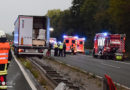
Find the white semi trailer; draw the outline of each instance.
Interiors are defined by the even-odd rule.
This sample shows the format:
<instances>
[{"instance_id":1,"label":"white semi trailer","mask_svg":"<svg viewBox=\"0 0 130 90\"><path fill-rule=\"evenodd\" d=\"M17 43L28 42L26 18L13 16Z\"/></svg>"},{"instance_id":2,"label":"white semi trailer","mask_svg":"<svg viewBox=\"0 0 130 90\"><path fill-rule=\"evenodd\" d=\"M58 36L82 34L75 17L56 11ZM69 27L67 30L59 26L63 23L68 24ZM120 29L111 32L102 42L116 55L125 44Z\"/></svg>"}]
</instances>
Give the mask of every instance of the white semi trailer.
<instances>
[{"instance_id":1,"label":"white semi trailer","mask_svg":"<svg viewBox=\"0 0 130 90\"><path fill-rule=\"evenodd\" d=\"M31 54L32 55L43 55L43 52L45 48L48 48L49 41L50 35L50 21L48 17L46 16L33 16L23 15L19 15L17 19L14 24L15 28L14 29L14 53L17 55Z\"/></svg>"}]
</instances>

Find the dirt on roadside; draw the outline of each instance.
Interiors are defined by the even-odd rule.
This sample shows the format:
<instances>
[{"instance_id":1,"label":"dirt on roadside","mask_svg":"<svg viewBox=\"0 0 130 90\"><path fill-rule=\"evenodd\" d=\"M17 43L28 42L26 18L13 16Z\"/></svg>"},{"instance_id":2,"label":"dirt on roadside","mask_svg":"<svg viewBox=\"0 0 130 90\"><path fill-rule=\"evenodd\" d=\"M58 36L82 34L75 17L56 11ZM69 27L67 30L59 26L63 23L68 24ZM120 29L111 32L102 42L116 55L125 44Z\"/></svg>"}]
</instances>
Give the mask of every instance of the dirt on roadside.
<instances>
[{"instance_id":1,"label":"dirt on roadside","mask_svg":"<svg viewBox=\"0 0 130 90\"><path fill-rule=\"evenodd\" d=\"M88 73L83 72L78 69L70 67L63 63L60 63L56 61L52 58L43 58L45 59L41 60L41 64L42 63L53 68L53 69L59 73L60 73L60 75L64 77L66 79L70 81L76 86L80 87L80 90L103 90L103 85L102 80L101 80L97 78L96 77L95 75L91 75Z\"/></svg>"}]
</instances>

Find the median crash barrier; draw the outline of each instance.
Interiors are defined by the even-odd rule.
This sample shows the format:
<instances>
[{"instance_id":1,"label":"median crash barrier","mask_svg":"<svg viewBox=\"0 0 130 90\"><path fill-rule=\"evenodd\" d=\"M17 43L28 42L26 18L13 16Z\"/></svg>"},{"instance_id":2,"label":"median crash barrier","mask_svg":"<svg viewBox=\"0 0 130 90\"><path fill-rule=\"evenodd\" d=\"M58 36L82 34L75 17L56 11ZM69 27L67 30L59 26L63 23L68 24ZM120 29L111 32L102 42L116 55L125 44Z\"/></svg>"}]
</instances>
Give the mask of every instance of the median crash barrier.
<instances>
[{"instance_id":1,"label":"median crash barrier","mask_svg":"<svg viewBox=\"0 0 130 90\"><path fill-rule=\"evenodd\" d=\"M105 77L103 81L103 90L117 90L115 86L115 85L110 77L111 76L109 76L105 74Z\"/></svg>"},{"instance_id":2,"label":"median crash barrier","mask_svg":"<svg viewBox=\"0 0 130 90\"><path fill-rule=\"evenodd\" d=\"M66 84L62 82L58 84L58 86L53 90L69 90L69 89L66 85Z\"/></svg>"}]
</instances>

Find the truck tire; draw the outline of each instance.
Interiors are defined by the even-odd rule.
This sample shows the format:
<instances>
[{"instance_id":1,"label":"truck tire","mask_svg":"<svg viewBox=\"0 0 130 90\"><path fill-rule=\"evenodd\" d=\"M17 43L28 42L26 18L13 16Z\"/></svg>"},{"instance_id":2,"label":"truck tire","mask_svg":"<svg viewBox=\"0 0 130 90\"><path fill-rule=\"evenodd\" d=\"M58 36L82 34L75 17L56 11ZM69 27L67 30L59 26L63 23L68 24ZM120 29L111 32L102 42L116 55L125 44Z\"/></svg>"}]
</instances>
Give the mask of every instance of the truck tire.
<instances>
[{"instance_id":1,"label":"truck tire","mask_svg":"<svg viewBox=\"0 0 130 90\"><path fill-rule=\"evenodd\" d=\"M15 47L14 49L14 53L17 57L18 53L18 48Z\"/></svg>"},{"instance_id":2,"label":"truck tire","mask_svg":"<svg viewBox=\"0 0 130 90\"><path fill-rule=\"evenodd\" d=\"M93 57L96 58L99 56L97 55L95 55L95 49L93 49Z\"/></svg>"}]
</instances>

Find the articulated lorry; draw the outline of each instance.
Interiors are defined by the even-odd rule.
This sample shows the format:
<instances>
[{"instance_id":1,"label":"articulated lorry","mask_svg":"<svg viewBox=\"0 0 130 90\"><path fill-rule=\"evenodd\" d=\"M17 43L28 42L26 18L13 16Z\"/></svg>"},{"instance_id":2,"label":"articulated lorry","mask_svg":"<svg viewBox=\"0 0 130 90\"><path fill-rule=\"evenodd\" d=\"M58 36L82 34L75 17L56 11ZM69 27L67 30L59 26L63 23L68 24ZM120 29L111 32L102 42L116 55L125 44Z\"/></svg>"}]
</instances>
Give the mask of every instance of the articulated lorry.
<instances>
[{"instance_id":1,"label":"articulated lorry","mask_svg":"<svg viewBox=\"0 0 130 90\"><path fill-rule=\"evenodd\" d=\"M100 33L96 34L94 41L94 45L93 54L94 57L109 58L115 59L118 60L123 60L125 51L125 45L126 35L124 34L115 34L103 33Z\"/></svg>"},{"instance_id":2,"label":"articulated lorry","mask_svg":"<svg viewBox=\"0 0 130 90\"><path fill-rule=\"evenodd\" d=\"M49 41L50 35L50 21L48 17L46 16L33 16L23 15L19 15L14 24L14 52L17 55L25 54L38 55L43 55L43 53L44 49L48 48Z\"/></svg>"}]
</instances>

